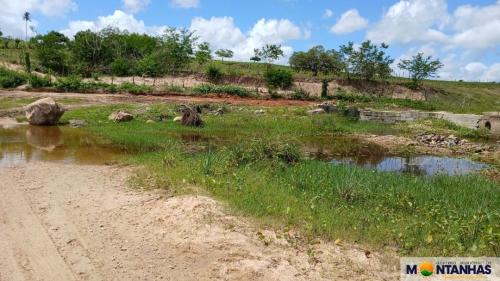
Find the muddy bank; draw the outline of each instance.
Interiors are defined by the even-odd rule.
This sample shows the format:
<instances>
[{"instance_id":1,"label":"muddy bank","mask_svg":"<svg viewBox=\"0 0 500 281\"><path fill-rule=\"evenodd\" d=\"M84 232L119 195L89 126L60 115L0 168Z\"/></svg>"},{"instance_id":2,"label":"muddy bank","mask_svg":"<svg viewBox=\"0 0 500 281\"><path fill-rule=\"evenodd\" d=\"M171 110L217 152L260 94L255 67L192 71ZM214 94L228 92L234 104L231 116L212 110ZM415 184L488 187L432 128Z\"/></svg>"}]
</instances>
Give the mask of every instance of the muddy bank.
<instances>
[{"instance_id":1,"label":"muddy bank","mask_svg":"<svg viewBox=\"0 0 500 281\"><path fill-rule=\"evenodd\" d=\"M202 196L169 197L158 193L146 193L126 189L126 181L129 170L115 167L97 166L79 166L43 163L37 163L18 167L0 169L2 196L0 200L0 252L0 280L231 280L397 280L396 268L387 266L379 255L348 245L341 246L319 241L313 245L303 242L300 237L292 232L280 233L258 228L244 219L226 213L223 206L212 199Z\"/></svg>"}]
</instances>

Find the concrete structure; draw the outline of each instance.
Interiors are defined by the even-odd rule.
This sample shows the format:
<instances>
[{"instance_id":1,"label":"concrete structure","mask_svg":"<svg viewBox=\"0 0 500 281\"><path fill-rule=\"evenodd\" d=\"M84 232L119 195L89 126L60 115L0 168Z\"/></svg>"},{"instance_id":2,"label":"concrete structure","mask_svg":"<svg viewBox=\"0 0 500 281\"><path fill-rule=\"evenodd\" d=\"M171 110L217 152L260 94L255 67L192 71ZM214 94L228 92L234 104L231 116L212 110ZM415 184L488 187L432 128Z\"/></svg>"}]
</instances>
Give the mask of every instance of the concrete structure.
<instances>
[{"instance_id":1,"label":"concrete structure","mask_svg":"<svg viewBox=\"0 0 500 281\"><path fill-rule=\"evenodd\" d=\"M488 112L478 121L477 126L477 128L482 128L486 129L490 131L492 135L500 136L500 112Z\"/></svg>"},{"instance_id":2,"label":"concrete structure","mask_svg":"<svg viewBox=\"0 0 500 281\"><path fill-rule=\"evenodd\" d=\"M484 116L472 114L457 114L446 112L427 112L415 110L399 111L385 111L369 109L360 109L360 120L371 121L376 121L386 123L392 123L414 121L420 119L433 118L440 119L444 119L460 126L472 129L478 128L478 123ZM496 117L491 117L497 125L500 115L496 115Z\"/></svg>"}]
</instances>

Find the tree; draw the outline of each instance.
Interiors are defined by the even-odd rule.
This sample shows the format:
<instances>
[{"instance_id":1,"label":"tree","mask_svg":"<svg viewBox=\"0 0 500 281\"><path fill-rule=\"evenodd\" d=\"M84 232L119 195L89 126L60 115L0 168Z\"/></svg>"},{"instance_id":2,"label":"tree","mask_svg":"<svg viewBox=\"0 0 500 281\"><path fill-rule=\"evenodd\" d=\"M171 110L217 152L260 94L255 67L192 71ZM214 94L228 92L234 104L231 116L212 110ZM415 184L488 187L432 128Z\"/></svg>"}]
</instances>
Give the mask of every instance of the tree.
<instances>
[{"instance_id":1,"label":"tree","mask_svg":"<svg viewBox=\"0 0 500 281\"><path fill-rule=\"evenodd\" d=\"M67 66L67 46L69 43L69 39L64 35L56 31L52 31L45 35L39 35L31 39L32 44L34 47L34 53L38 60L41 66L58 73L62 74L66 72Z\"/></svg>"},{"instance_id":2,"label":"tree","mask_svg":"<svg viewBox=\"0 0 500 281\"><path fill-rule=\"evenodd\" d=\"M208 42L204 42L199 45L198 44L198 49L195 53L195 58L199 65L202 65L206 63L212 59L211 51L210 46Z\"/></svg>"},{"instance_id":3,"label":"tree","mask_svg":"<svg viewBox=\"0 0 500 281\"><path fill-rule=\"evenodd\" d=\"M341 46L341 52L345 67L349 77L350 72L351 73L365 80L371 80L376 77L381 79L385 79L390 75L391 71L390 64L392 64L394 60L385 54L385 51L389 46L383 43L379 46L373 45L369 39L368 41L363 42L359 48L355 49L353 43L351 42L347 45Z\"/></svg>"},{"instance_id":4,"label":"tree","mask_svg":"<svg viewBox=\"0 0 500 281\"><path fill-rule=\"evenodd\" d=\"M25 41L29 40L28 39L28 22L31 22L31 16L30 12L26 11L23 15L23 19L25 22Z\"/></svg>"},{"instance_id":5,"label":"tree","mask_svg":"<svg viewBox=\"0 0 500 281\"><path fill-rule=\"evenodd\" d=\"M2 38L3 34L3 33L0 29L0 38Z\"/></svg>"},{"instance_id":6,"label":"tree","mask_svg":"<svg viewBox=\"0 0 500 281\"><path fill-rule=\"evenodd\" d=\"M137 73L142 76L154 77L154 84L156 84L156 78L160 76L164 73L164 69L161 60L159 56L159 53L154 53L156 54L151 54L143 58L143 59L138 62L137 67Z\"/></svg>"},{"instance_id":7,"label":"tree","mask_svg":"<svg viewBox=\"0 0 500 281\"><path fill-rule=\"evenodd\" d=\"M234 52L232 50L228 49L220 49L216 51L215 54L222 59L223 62L224 60L224 58L228 58L228 59L233 57L234 56Z\"/></svg>"},{"instance_id":8,"label":"tree","mask_svg":"<svg viewBox=\"0 0 500 281\"><path fill-rule=\"evenodd\" d=\"M111 55L105 47L103 37L98 33L87 30L78 32L71 43L70 48L75 67L77 68L79 72L85 75L89 75L94 72L100 72L103 68L106 62L110 60Z\"/></svg>"},{"instance_id":9,"label":"tree","mask_svg":"<svg viewBox=\"0 0 500 281\"><path fill-rule=\"evenodd\" d=\"M281 45L271 45L267 44L264 46L259 50L253 50L256 52L256 56L263 59L269 64L276 60L277 60L284 55L284 53L281 47Z\"/></svg>"},{"instance_id":10,"label":"tree","mask_svg":"<svg viewBox=\"0 0 500 281\"><path fill-rule=\"evenodd\" d=\"M316 46L305 52L296 52L290 57L289 62L290 66L296 70L311 71L315 77L320 72L325 74L334 73L339 73L342 69L341 55L337 51L333 50L325 50L323 46Z\"/></svg>"},{"instance_id":11,"label":"tree","mask_svg":"<svg viewBox=\"0 0 500 281\"><path fill-rule=\"evenodd\" d=\"M256 63L261 61L262 60L260 56L259 55L259 49L255 48L257 49L254 49L254 56L251 57L250 60Z\"/></svg>"},{"instance_id":12,"label":"tree","mask_svg":"<svg viewBox=\"0 0 500 281\"><path fill-rule=\"evenodd\" d=\"M438 70L444 66L439 59L433 60L431 56L424 57L424 53L420 53L407 60L402 60L398 63L398 67L405 70L409 71L412 79L412 87L417 88L422 80L430 77L434 77Z\"/></svg>"},{"instance_id":13,"label":"tree","mask_svg":"<svg viewBox=\"0 0 500 281\"><path fill-rule=\"evenodd\" d=\"M193 34L195 33L185 29L168 28L161 39L160 47L158 55L163 67L166 72L174 73L179 71L191 62L194 51L194 43L198 38Z\"/></svg>"}]
</instances>

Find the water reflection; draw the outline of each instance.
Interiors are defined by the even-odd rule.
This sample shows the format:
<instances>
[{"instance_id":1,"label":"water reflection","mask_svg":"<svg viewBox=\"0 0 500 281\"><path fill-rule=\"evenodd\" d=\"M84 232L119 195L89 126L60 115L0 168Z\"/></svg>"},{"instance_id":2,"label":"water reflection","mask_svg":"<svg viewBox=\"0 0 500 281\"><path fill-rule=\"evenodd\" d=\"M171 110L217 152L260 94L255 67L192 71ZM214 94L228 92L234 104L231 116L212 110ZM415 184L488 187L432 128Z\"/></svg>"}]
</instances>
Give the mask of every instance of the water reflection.
<instances>
[{"instance_id":1,"label":"water reflection","mask_svg":"<svg viewBox=\"0 0 500 281\"><path fill-rule=\"evenodd\" d=\"M53 161L78 164L103 164L117 161L123 153L121 150L105 145L96 138L89 135L78 129L68 128L23 125L19 126L5 126L0 129L0 167L5 166L13 166L35 161Z\"/></svg>"},{"instance_id":2,"label":"water reflection","mask_svg":"<svg viewBox=\"0 0 500 281\"><path fill-rule=\"evenodd\" d=\"M383 171L409 173L417 175L432 176L440 174L453 175L464 175L470 173L479 171L488 167L488 165L461 158L456 158L436 156L418 156L406 157L388 156L376 161L375 161L361 157L348 157L332 160L331 163L337 165L342 164L347 165L351 165Z\"/></svg>"}]
</instances>

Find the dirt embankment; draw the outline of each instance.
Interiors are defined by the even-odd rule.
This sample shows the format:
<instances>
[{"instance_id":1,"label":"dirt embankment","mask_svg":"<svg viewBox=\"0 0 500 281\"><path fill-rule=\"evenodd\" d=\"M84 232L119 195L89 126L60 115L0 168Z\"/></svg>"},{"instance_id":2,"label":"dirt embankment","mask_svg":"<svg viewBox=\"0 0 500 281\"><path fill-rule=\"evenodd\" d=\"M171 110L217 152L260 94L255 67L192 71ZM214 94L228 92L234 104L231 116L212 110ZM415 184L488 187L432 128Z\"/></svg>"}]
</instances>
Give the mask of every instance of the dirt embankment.
<instances>
[{"instance_id":1,"label":"dirt embankment","mask_svg":"<svg viewBox=\"0 0 500 281\"><path fill-rule=\"evenodd\" d=\"M174 280L397 280L396 269L383 264L380 256L347 245L343 246L322 242L312 245L306 245L296 236L291 233L279 235L272 231L259 229L244 219L225 213L222 205L207 197L195 196L168 197L157 193L134 191L126 188L127 169L102 166L77 166L58 164L36 163L20 167L0 169L0 189L3 193L0 197L0 280Z\"/></svg>"}]
</instances>

